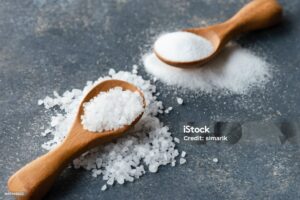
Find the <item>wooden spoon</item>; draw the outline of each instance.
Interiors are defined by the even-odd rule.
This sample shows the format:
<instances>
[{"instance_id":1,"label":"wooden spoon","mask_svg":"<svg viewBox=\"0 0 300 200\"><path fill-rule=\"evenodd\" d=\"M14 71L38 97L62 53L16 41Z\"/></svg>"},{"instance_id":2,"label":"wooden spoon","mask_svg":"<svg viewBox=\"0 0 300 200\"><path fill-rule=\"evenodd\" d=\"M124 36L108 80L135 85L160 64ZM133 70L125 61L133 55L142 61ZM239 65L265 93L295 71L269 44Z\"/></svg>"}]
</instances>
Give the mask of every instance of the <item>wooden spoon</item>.
<instances>
[{"instance_id":1,"label":"wooden spoon","mask_svg":"<svg viewBox=\"0 0 300 200\"><path fill-rule=\"evenodd\" d=\"M142 112L131 124L115 130L105 131L100 133L90 132L84 129L81 123L81 116L84 112L83 107L83 103L88 101L103 91L107 91L115 87L120 87L124 90L137 91L143 99L144 109L145 107L145 101L143 93L135 86L127 82L119 80L107 80L95 86L84 98L81 103L75 120L67 136L59 146L26 165L9 178L8 183L8 188L11 193L15 195L18 200L39 200L44 196L53 184L56 178L67 165L75 158L90 149L124 135L126 131L137 123L142 116Z\"/></svg>"},{"instance_id":2,"label":"wooden spoon","mask_svg":"<svg viewBox=\"0 0 300 200\"><path fill-rule=\"evenodd\" d=\"M225 45L234 37L240 34L255 30L269 27L279 22L282 16L282 8L276 0L253 0L241 9L239 12L226 22L210 26L203 28L193 28L182 30L185 31L190 32L205 38L211 42L213 46L213 52L208 56L204 58L197 60L189 62L180 62L169 60L159 55L154 48L154 52L159 59L164 62L170 65L181 68L186 68L199 67L209 61L216 56Z\"/></svg>"}]
</instances>

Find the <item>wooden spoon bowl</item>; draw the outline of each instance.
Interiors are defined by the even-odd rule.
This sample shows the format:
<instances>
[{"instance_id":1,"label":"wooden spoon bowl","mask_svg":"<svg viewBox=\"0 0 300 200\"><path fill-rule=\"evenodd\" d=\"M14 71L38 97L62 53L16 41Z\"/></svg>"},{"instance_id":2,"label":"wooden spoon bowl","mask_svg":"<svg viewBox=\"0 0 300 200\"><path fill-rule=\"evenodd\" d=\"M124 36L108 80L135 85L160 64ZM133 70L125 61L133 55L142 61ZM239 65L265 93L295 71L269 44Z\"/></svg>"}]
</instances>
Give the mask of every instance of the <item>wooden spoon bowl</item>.
<instances>
[{"instance_id":1,"label":"wooden spoon bowl","mask_svg":"<svg viewBox=\"0 0 300 200\"><path fill-rule=\"evenodd\" d=\"M133 92L137 92L141 95L145 109L145 99L143 93L135 86L127 82L119 80L108 80L100 83L90 90L88 94L83 99L81 103L75 120L67 136L62 143L55 148L44 155L27 164L13 175L12 175L8 181L8 188L11 193L15 195L18 200L39 200L44 196L53 184L56 178L67 165L74 159L90 149L105 143L112 141L112 140L124 135L125 132L137 123L144 113L142 113L129 125L127 125L115 130L106 131L99 133L91 132L84 129L81 123L81 116L84 112L83 108L83 104L89 101L101 92L106 92L112 88L116 87L120 87L124 90L129 90Z\"/></svg>"},{"instance_id":2,"label":"wooden spoon bowl","mask_svg":"<svg viewBox=\"0 0 300 200\"><path fill-rule=\"evenodd\" d=\"M213 47L211 54L204 58L197 60L189 62L180 62L169 60L165 58L160 55L154 50L155 55L162 61L172 66L182 68L189 68L200 67L215 57L224 47L231 39L240 34L272 26L279 22L282 16L282 8L276 0L253 0L246 5L235 15L226 22L206 27L195 28L191 28L183 30L184 31L196 34L210 41Z\"/></svg>"}]
</instances>

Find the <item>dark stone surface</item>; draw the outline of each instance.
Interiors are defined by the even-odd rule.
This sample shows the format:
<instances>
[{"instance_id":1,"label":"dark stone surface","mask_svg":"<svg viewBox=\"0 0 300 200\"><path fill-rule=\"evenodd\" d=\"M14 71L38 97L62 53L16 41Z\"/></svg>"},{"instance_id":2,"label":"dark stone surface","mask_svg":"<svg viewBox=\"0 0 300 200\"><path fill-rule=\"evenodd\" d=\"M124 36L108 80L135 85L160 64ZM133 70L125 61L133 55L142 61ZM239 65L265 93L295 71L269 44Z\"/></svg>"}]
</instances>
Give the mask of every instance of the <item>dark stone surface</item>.
<instances>
[{"instance_id":1,"label":"dark stone surface","mask_svg":"<svg viewBox=\"0 0 300 200\"><path fill-rule=\"evenodd\" d=\"M87 80L94 80L105 73L112 67L118 70L130 70L132 65L140 62L141 55L146 51L156 35L161 32L222 21L229 17L247 1L199 0L184 1L178 0L153 1L131 0L11 0L0 2L0 129L0 170L1 181L0 199L13 199L4 195L6 191L6 181L11 174L28 162L44 152L39 146L46 140L40 136L41 129L47 125L49 117L41 107L37 106L37 100L51 94L53 90L60 92L74 88L82 88ZM299 145L300 87L300 59L299 55L300 13L300 2L295 0L282 0L285 10L284 21L278 26L269 29L248 34L238 39L240 44L257 52L274 65L273 79L263 91L256 91L246 96L232 95L226 96L197 94L176 90L157 83L158 88L163 94L160 98L164 101L166 106L174 106L174 111L165 116L161 116L162 121L169 125L175 136L182 139L181 125L190 122L241 121L243 132L236 131L238 140L235 144L221 143L209 143L203 144L182 142L177 146L188 153L188 164L173 168L169 166L161 167L157 174L147 174L133 183L127 183L123 186L118 185L103 193L99 190L103 183L100 178L94 179L87 171L68 169L64 172L45 199L53 200L68 199L226 199L300 199L300 154ZM176 102L176 95L183 97L185 104L179 107ZM250 122L268 119L272 122ZM212 158L219 158L219 163L213 163ZM149 77L142 69L141 74L145 77Z\"/></svg>"}]
</instances>

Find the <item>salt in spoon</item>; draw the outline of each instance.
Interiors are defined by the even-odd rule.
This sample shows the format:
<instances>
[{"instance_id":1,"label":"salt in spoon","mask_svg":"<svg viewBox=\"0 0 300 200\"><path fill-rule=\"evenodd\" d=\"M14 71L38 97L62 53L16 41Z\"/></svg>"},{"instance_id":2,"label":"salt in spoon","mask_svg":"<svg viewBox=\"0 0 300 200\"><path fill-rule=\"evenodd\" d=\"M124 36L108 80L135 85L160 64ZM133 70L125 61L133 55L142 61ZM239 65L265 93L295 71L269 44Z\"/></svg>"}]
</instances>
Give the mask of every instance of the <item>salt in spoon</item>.
<instances>
[{"instance_id":1,"label":"salt in spoon","mask_svg":"<svg viewBox=\"0 0 300 200\"><path fill-rule=\"evenodd\" d=\"M225 22L202 28L191 28L183 30L200 36L206 39L212 43L213 49L211 53L207 57L196 60L185 62L173 61L164 57L157 52L154 46L154 52L157 57L162 61L169 65L176 67L183 68L187 68L200 67L215 57L232 38L240 34L252 31L269 27L279 22L282 16L282 8L276 0L253 0L242 8L238 13L231 18Z\"/></svg>"}]
</instances>

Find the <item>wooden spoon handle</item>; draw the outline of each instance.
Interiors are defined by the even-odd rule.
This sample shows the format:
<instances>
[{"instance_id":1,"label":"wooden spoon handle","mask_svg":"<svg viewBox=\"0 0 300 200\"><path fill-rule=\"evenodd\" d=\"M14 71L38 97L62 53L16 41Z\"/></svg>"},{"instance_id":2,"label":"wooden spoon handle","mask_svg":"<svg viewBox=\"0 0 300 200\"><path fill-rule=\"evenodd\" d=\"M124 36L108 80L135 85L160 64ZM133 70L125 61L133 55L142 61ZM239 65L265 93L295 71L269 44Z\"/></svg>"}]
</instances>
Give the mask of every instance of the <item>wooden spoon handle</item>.
<instances>
[{"instance_id":1,"label":"wooden spoon handle","mask_svg":"<svg viewBox=\"0 0 300 200\"><path fill-rule=\"evenodd\" d=\"M75 143L65 140L65 142L49 152L42 156L29 163L22 168L13 175L10 178L8 182L8 188L10 192L15 193L24 193L16 196L16 198L20 200L36 200L41 199L44 195L50 188L54 182L56 178L67 165L70 161L84 151L83 146L78 147Z\"/></svg>"},{"instance_id":2,"label":"wooden spoon handle","mask_svg":"<svg viewBox=\"0 0 300 200\"><path fill-rule=\"evenodd\" d=\"M282 8L276 0L253 0L245 6L235 15L230 19L221 25L219 30L222 31L223 29L223 37L229 39L234 36L239 34L255 30L269 27L278 23L282 16Z\"/></svg>"}]
</instances>

